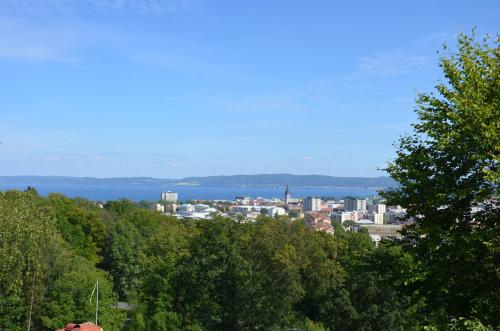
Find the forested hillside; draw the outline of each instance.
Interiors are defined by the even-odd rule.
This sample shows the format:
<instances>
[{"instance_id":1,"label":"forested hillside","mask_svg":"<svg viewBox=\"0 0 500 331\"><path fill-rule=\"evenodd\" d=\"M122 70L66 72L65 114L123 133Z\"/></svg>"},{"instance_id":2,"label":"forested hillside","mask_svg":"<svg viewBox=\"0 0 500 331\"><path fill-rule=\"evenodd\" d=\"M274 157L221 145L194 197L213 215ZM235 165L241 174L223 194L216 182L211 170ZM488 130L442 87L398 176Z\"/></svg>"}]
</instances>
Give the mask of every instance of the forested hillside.
<instances>
[{"instance_id":1,"label":"forested hillside","mask_svg":"<svg viewBox=\"0 0 500 331\"><path fill-rule=\"evenodd\" d=\"M0 194L0 262L3 266L1 275L0 330L25 330L28 321L31 299L33 293L32 326L34 330L53 330L69 322L94 320L94 304L88 301L97 278L100 285L100 322L105 330L120 330L125 324L129 330L211 330L288 329L295 327L310 330L322 329L363 330L379 329L402 330L416 324L415 303L399 288L411 272L412 259L399 248L388 244L376 250L366 234L346 233L338 226L336 236L310 231L299 221L262 218L256 223L242 224L230 219L219 218L212 220L182 222L139 207L127 200L110 202L102 209L90 201L69 198L56 194L43 199L33 189L25 192L11 191ZM132 311L121 311L115 307L119 300L128 302L135 307Z\"/></svg>"},{"instance_id":2,"label":"forested hillside","mask_svg":"<svg viewBox=\"0 0 500 331\"><path fill-rule=\"evenodd\" d=\"M144 209L127 200L109 202L102 208L90 201L68 198L55 193L44 199L31 189L24 192L12 191L0 193L0 262L3 266L0 276L0 330L26 330L33 294L32 330L54 330L72 321L93 321L96 307L89 301L95 282L99 278L100 290L99 323L107 330L293 330L407 330L435 323L424 313L425 300L414 293L411 285L419 277L414 258L398 244L386 242L376 249L367 234L346 232L337 224L335 236L307 229L301 221L291 221L286 218L261 218L255 223L239 223L233 219L217 218L213 220L183 221ZM132 310L117 309L117 301L125 301L132 305ZM498 324L498 317L488 316L486 322Z\"/></svg>"}]
</instances>

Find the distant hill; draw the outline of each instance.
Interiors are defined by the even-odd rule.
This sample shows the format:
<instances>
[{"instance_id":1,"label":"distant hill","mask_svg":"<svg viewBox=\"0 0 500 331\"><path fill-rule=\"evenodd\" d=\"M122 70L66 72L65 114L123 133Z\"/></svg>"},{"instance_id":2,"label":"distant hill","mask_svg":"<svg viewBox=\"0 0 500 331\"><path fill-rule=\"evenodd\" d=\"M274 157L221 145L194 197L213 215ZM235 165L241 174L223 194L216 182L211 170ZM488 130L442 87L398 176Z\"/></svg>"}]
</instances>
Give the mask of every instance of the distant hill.
<instances>
[{"instance_id":1,"label":"distant hill","mask_svg":"<svg viewBox=\"0 0 500 331\"><path fill-rule=\"evenodd\" d=\"M175 183L176 180L172 180L147 177L122 177L106 178L84 177L54 176L0 176L0 184L7 184L24 183L29 184L58 184L81 185L162 185Z\"/></svg>"},{"instance_id":2,"label":"distant hill","mask_svg":"<svg viewBox=\"0 0 500 331\"><path fill-rule=\"evenodd\" d=\"M352 187L375 188L392 187L397 185L395 181L388 177L338 177L322 175L303 175L281 174L260 174L256 175L242 175L220 176L194 177L188 177L180 179L164 179L148 177L128 177L106 178L82 177L50 176L0 176L0 184L9 184L20 183L33 185L38 184L59 184L82 185L133 185L142 186L181 185L187 185L211 187L272 187L289 185L293 187Z\"/></svg>"},{"instance_id":3,"label":"distant hill","mask_svg":"<svg viewBox=\"0 0 500 331\"><path fill-rule=\"evenodd\" d=\"M221 176L195 177L188 177L181 180L181 182L196 184L202 186L220 186L224 187L228 186L245 187L268 187L289 185L295 187L388 187L397 185L395 181L388 177L337 177L322 175L302 175L280 174L261 174L257 175L243 175Z\"/></svg>"}]
</instances>

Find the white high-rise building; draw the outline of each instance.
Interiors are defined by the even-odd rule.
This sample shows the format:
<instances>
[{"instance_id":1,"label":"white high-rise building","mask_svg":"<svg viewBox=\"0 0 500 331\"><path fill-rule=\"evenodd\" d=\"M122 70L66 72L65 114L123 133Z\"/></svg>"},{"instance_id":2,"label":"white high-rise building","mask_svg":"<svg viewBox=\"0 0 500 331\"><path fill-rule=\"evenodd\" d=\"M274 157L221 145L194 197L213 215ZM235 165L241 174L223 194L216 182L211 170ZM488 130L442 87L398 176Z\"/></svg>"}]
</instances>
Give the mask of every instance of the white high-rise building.
<instances>
[{"instance_id":1,"label":"white high-rise building","mask_svg":"<svg viewBox=\"0 0 500 331\"><path fill-rule=\"evenodd\" d=\"M312 197L308 197L308 198L303 199L302 206L304 212L315 211L320 211L321 209L321 199Z\"/></svg>"},{"instance_id":2,"label":"white high-rise building","mask_svg":"<svg viewBox=\"0 0 500 331\"><path fill-rule=\"evenodd\" d=\"M368 209L369 211L377 213L382 214L386 212L386 205L384 204L371 204Z\"/></svg>"},{"instance_id":3,"label":"white high-rise building","mask_svg":"<svg viewBox=\"0 0 500 331\"><path fill-rule=\"evenodd\" d=\"M369 218L374 224L378 224L380 225L384 224L384 214L382 213L369 213Z\"/></svg>"},{"instance_id":4,"label":"white high-rise building","mask_svg":"<svg viewBox=\"0 0 500 331\"><path fill-rule=\"evenodd\" d=\"M383 203L378 203L376 207L375 206L375 211L377 214L381 214L385 213L386 207Z\"/></svg>"},{"instance_id":5,"label":"white high-rise building","mask_svg":"<svg viewBox=\"0 0 500 331\"><path fill-rule=\"evenodd\" d=\"M169 202L177 202L178 198L178 193L169 191L165 192L162 192L161 195L161 200Z\"/></svg>"},{"instance_id":6,"label":"white high-rise building","mask_svg":"<svg viewBox=\"0 0 500 331\"><path fill-rule=\"evenodd\" d=\"M367 203L366 199L344 199L344 210L347 211L366 211L367 209Z\"/></svg>"}]
</instances>

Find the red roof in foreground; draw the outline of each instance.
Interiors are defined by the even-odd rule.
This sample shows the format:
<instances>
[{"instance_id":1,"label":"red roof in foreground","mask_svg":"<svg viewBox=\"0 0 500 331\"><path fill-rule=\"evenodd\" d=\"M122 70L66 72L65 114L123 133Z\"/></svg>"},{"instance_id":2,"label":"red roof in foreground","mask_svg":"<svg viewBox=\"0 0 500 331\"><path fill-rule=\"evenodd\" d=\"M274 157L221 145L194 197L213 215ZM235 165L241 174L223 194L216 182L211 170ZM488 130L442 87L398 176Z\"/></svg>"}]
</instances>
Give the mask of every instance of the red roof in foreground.
<instances>
[{"instance_id":1,"label":"red roof in foreground","mask_svg":"<svg viewBox=\"0 0 500 331\"><path fill-rule=\"evenodd\" d=\"M58 331L102 331L101 327L90 322L78 324L71 323L67 324L65 328L63 329L55 330Z\"/></svg>"}]
</instances>

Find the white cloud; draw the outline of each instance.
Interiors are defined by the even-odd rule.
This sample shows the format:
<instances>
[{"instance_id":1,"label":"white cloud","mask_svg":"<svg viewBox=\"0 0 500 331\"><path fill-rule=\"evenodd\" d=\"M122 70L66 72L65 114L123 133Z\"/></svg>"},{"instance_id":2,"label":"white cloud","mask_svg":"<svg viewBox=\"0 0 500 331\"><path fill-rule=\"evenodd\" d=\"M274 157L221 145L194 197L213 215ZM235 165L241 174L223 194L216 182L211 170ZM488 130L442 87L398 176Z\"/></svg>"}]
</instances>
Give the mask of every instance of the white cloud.
<instances>
[{"instance_id":1,"label":"white cloud","mask_svg":"<svg viewBox=\"0 0 500 331\"><path fill-rule=\"evenodd\" d=\"M83 10L93 10L101 12L132 12L138 14L174 14L185 11L195 6L195 0L25 0L21 1L17 0L3 0L0 4L0 9L8 10L6 9L28 12L50 11L65 12L77 12Z\"/></svg>"},{"instance_id":2,"label":"white cloud","mask_svg":"<svg viewBox=\"0 0 500 331\"><path fill-rule=\"evenodd\" d=\"M60 63L73 65L79 63L84 49L88 47L106 47L120 45L120 42L131 39L131 35L112 28L106 23L107 17L103 14L104 21L87 21L86 14L90 12L108 14L106 13L148 15L172 15L190 9L194 0L22 0L0 0L0 59ZM163 60L162 66L176 66L175 59L174 63Z\"/></svg>"},{"instance_id":3,"label":"white cloud","mask_svg":"<svg viewBox=\"0 0 500 331\"><path fill-rule=\"evenodd\" d=\"M228 98L227 96L211 97L221 111L232 112L246 112L253 113L260 112L264 113L269 112L308 112L326 109L331 106L332 96L332 88L322 80L317 82L308 82L296 87L285 89L276 89L249 96L236 97Z\"/></svg>"},{"instance_id":4,"label":"white cloud","mask_svg":"<svg viewBox=\"0 0 500 331\"><path fill-rule=\"evenodd\" d=\"M314 159L313 158L312 156L303 156L299 158L302 160L307 161Z\"/></svg>"},{"instance_id":5,"label":"white cloud","mask_svg":"<svg viewBox=\"0 0 500 331\"><path fill-rule=\"evenodd\" d=\"M35 160L49 162L99 162L109 160L109 156L103 154L87 153L58 153L56 154L51 154L43 156L38 155L34 155L31 157Z\"/></svg>"},{"instance_id":6,"label":"white cloud","mask_svg":"<svg viewBox=\"0 0 500 331\"><path fill-rule=\"evenodd\" d=\"M65 29L61 27L36 26L22 20L3 17L0 22L0 58L22 60L37 60L50 62L69 63L73 63L77 60L71 54L77 45L73 40L77 39L74 31Z\"/></svg>"},{"instance_id":7,"label":"white cloud","mask_svg":"<svg viewBox=\"0 0 500 331\"><path fill-rule=\"evenodd\" d=\"M354 76L363 75L388 76L397 76L415 73L434 66L434 62L435 58L433 57L446 40L450 38L449 34L440 32L424 36L399 48L380 50L368 55L362 56L358 58L358 66Z\"/></svg>"},{"instance_id":8,"label":"white cloud","mask_svg":"<svg viewBox=\"0 0 500 331\"><path fill-rule=\"evenodd\" d=\"M336 133L345 133L368 132L373 132L396 131L400 131L408 128L411 123L403 122L395 122L393 123L386 124L367 126L361 126L343 127L338 129L334 128L332 130Z\"/></svg>"},{"instance_id":9,"label":"white cloud","mask_svg":"<svg viewBox=\"0 0 500 331\"><path fill-rule=\"evenodd\" d=\"M84 4L95 8L102 11L130 11L142 14L166 14L164 13L175 14L184 11L191 7L192 1L186 0L73 0L72 2L79 5Z\"/></svg>"},{"instance_id":10,"label":"white cloud","mask_svg":"<svg viewBox=\"0 0 500 331\"><path fill-rule=\"evenodd\" d=\"M358 67L357 74L372 74L384 76L395 76L413 73L418 71L430 61L428 57L417 53L416 51L404 49L392 49L390 50L380 51L368 56L363 56L358 59Z\"/></svg>"}]
</instances>

